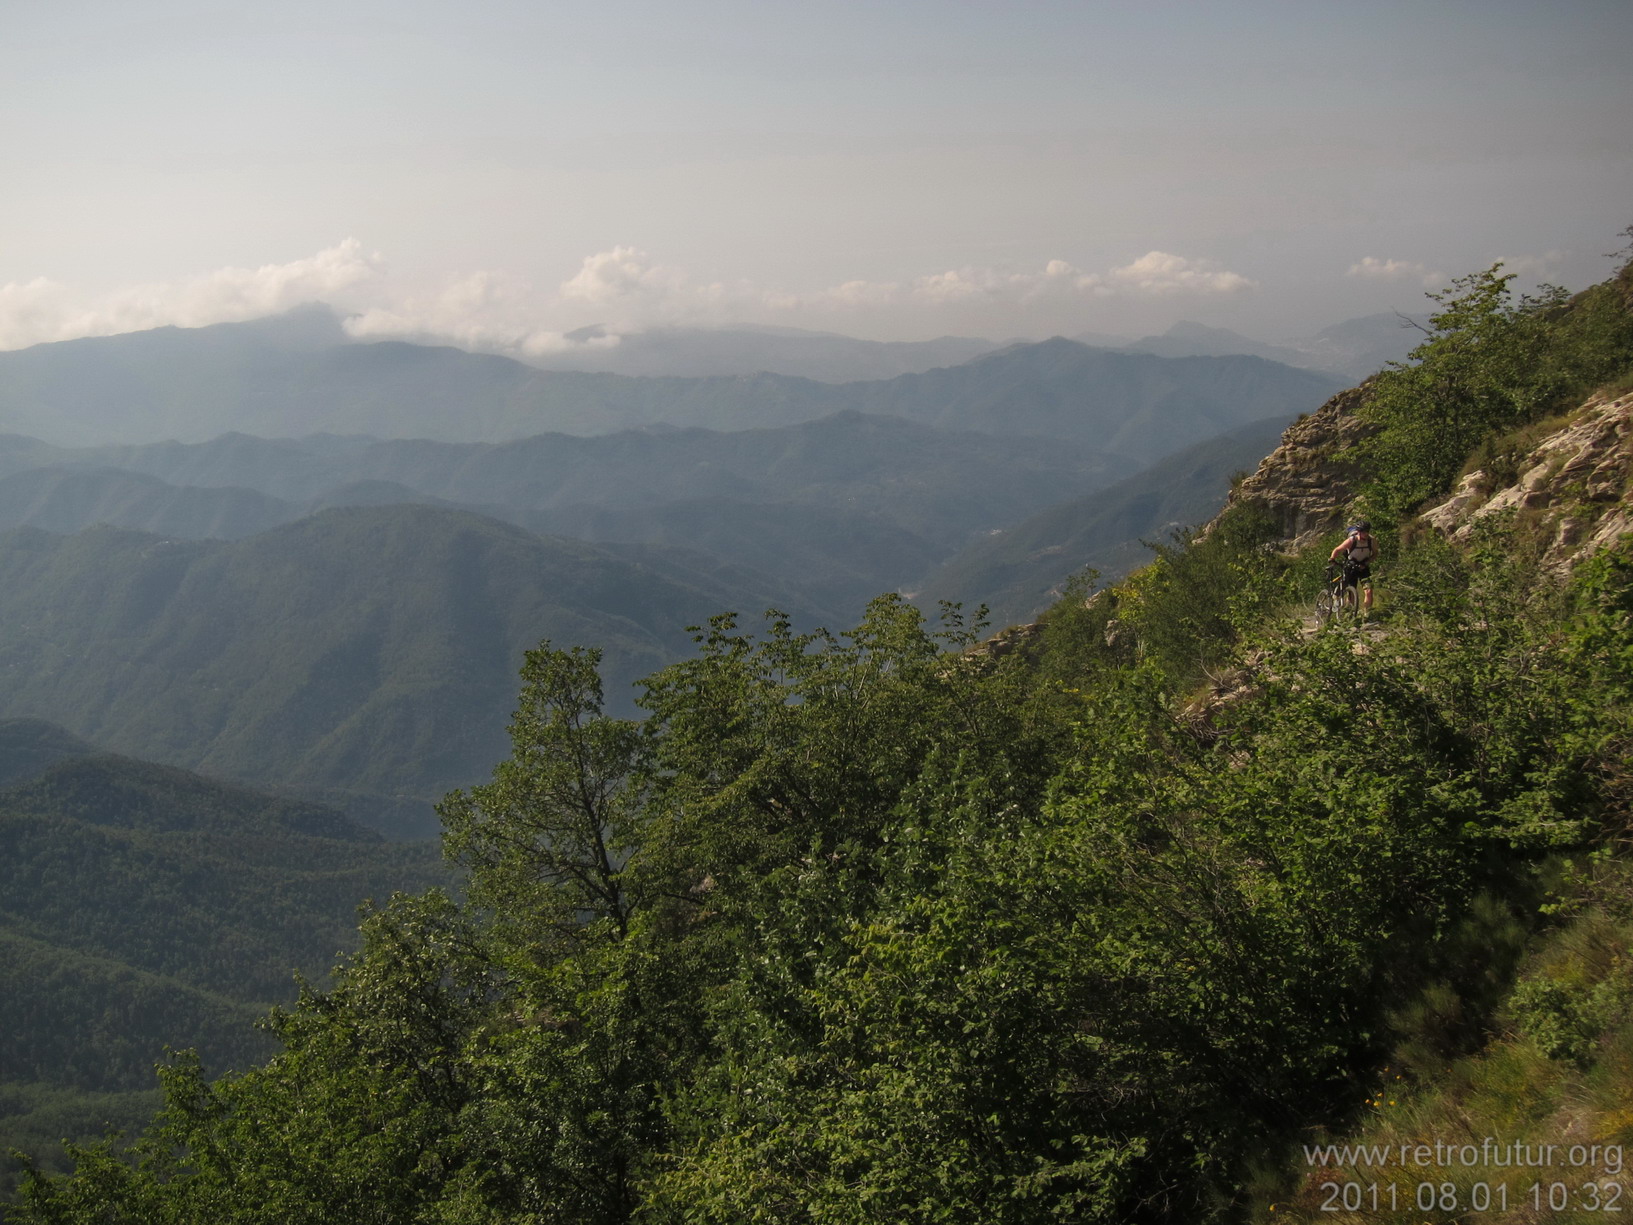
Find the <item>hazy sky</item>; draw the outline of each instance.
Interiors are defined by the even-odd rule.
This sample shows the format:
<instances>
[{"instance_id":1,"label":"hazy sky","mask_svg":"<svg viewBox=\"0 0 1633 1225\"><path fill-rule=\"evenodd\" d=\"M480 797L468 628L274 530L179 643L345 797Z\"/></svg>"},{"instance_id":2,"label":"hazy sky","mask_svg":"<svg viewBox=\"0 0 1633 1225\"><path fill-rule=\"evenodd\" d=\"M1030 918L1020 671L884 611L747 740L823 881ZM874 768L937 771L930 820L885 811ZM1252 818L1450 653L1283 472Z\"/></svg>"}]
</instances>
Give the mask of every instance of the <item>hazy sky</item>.
<instances>
[{"instance_id":1,"label":"hazy sky","mask_svg":"<svg viewBox=\"0 0 1633 1225\"><path fill-rule=\"evenodd\" d=\"M577 326L750 321L894 338L1151 332L1190 318L1277 340L1371 311L1422 308L1424 287L1503 258L1526 275L1577 287L1602 278L1633 214L1633 7L1629 0L1350 0L1168 2L599 0L595 3L3 0L0 20L0 348L93 333L251 317L316 299L356 312L359 335L436 335L510 351L547 350Z\"/></svg>"}]
</instances>

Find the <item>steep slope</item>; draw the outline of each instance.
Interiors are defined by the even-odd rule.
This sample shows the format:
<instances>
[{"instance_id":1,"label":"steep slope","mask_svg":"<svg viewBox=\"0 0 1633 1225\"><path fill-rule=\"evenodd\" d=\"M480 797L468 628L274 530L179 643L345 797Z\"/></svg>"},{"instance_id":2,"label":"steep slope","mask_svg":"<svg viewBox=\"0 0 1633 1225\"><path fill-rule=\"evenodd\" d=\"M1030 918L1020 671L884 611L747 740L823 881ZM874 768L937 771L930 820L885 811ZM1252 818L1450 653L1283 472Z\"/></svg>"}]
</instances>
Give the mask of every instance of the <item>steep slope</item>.
<instances>
[{"instance_id":1,"label":"steep slope","mask_svg":"<svg viewBox=\"0 0 1633 1225\"><path fill-rule=\"evenodd\" d=\"M1091 566L1105 583L1116 580L1151 558L1145 542L1163 539L1171 529L1203 523L1216 513L1226 497L1233 476L1253 466L1280 438L1285 419L1272 418L1186 449L1121 482L1034 515L1014 527L981 539L931 572L914 597L921 606L932 611L942 600L987 606L993 623L1000 626L1028 620L1058 599L1067 576Z\"/></svg>"},{"instance_id":2,"label":"steep slope","mask_svg":"<svg viewBox=\"0 0 1633 1225\"><path fill-rule=\"evenodd\" d=\"M1097 350L1063 339L1014 347L962 365L879 381L832 384L768 374L686 379L539 370L508 359L396 342L353 344L340 341L333 318L301 316L65 342L0 354L0 427L61 444L205 440L232 429L275 438L325 431L448 441L504 441L550 431L589 435L658 423L732 430L787 425L849 410L905 416L921 422L990 433L1063 438L1148 460L1199 436L1269 415L1304 410L1337 388L1331 378L1255 359L1236 357L1169 359Z\"/></svg>"},{"instance_id":3,"label":"steep slope","mask_svg":"<svg viewBox=\"0 0 1633 1225\"><path fill-rule=\"evenodd\" d=\"M1286 430L1276 448L1231 492L1225 510L1252 504L1270 515L1290 551L1302 550L1322 535L1341 526L1343 514L1360 489L1364 474L1352 448L1377 429L1356 414L1368 395L1367 383L1332 397L1315 412L1300 417Z\"/></svg>"},{"instance_id":4,"label":"steep slope","mask_svg":"<svg viewBox=\"0 0 1633 1225\"><path fill-rule=\"evenodd\" d=\"M774 594L709 559L679 558L632 546L615 550L535 535L479 516L432 507L395 506L331 511L237 542L180 542L100 527L65 539L27 528L0 537L0 665L8 678L0 714L48 718L115 750L221 775L324 794L398 828L429 832L428 803L479 776L505 751L504 722L522 652L544 637L605 648L609 703L627 711L630 681L691 649L685 628L729 607L755 612L775 601Z\"/></svg>"},{"instance_id":5,"label":"steep slope","mask_svg":"<svg viewBox=\"0 0 1633 1225\"><path fill-rule=\"evenodd\" d=\"M1423 513L1423 519L1438 530L1466 542L1482 524L1505 512L1525 517L1531 530L1549 539L1541 563L1563 574L1633 530L1633 396L1623 393L1593 398L1563 420L1525 431L1467 475L1444 501Z\"/></svg>"}]
</instances>

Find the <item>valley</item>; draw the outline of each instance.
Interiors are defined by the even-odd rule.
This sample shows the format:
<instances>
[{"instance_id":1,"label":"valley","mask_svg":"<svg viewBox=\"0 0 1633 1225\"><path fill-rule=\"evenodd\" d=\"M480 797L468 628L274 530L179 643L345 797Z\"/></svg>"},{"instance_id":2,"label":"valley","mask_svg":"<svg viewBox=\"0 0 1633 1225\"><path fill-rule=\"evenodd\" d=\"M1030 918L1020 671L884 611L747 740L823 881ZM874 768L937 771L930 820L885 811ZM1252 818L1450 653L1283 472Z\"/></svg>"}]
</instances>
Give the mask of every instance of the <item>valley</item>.
<instances>
[{"instance_id":1,"label":"valley","mask_svg":"<svg viewBox=\"0 0 1633 1225\"><path fill-rule=\"evenodd\" d=\"M317 983L355 940L350 910L360 900L467 881L437 855L438 800L476 784L507 754L506 721L524 652L573 647L596 652L608 717L662 719L663 699L647 680L709 651L710 635L773 608L817 641L905 591L934 619L940 603L990 606L997 625L1036 617L1080 570L1109 585L1147 561L1151 545L1209 517L1295 414L1312 411L1337 384L1261 357L1112 351L1063 340L982 350L964 363L867 382L824 383L767 375L690 378L536 371L502 359L402 344L340 345L318 313L258 323L79 342L0 356L0 423L41 430L0 436L0 821L13 868L0 901L0 939L10 980L32 984L11 998L0 1100L0 1132L56 1163L47 1137L140 1121L155 1102L149 1070L166 1042L195 1049L210 1077L266 1059L275 1046L250 1023L270 1006L292 1003L292 970Z\"/></svg>"}]
</instances>

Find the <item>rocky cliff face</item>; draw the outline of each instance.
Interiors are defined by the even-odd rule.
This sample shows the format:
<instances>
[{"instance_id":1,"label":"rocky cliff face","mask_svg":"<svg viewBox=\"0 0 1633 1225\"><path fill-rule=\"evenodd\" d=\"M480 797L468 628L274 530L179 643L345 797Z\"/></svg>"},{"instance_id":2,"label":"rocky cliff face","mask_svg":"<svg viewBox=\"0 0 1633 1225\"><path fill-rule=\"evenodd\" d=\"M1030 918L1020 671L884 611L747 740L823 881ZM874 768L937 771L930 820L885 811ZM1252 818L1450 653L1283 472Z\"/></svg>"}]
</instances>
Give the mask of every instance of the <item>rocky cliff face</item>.
<instances>
[{"instance_id":1,"label":"rocky cliff face","mask_svg":"<svg viewBox=\"0 0 1633 1225\"><path fill-rule=\"evenodd\" d=\"M1424 521L1452 539L1467 540L1481 521L1508 510L1531 521L1536 529L1552 537L1542 564L1556 571L1567 571L1578 561L1633 530L1633 394L1591 399L1519 458L1516 479L1504 481L1483 469L1469 473L1446 499L1422 515Z\"/></svg>"},{"instance_id":2,"label":"rocky cliff face","mask_svg":"<svg viewBox=\"0 0 1633 1225\"><path fill-rule=\"evenodd\" d=\"M1467 474L1451 494L1421 515L1424 522L1454 539L1467 540L1481 520L1510 510L1552 537L1543 563L1559 573L1633 529L1633 394L1594 397L1505 466L1517 476L1505 477L1483 468ZM1369 389L1365 384L1332 397L1318 410L1290 426L1277 449L1232 491L1227 505L1255 502L1276 516L1287 551L1296 551L1339 528L1358 485L1358 472L1347 451L1376 428L1355 416Z\"/></svg>"},{"instance_id":3,"label":"rocky cliff face","mask_svg":"<svg viewBox=\"0 0 1633 1225\"><path fill-rule=\"evenodd\" d=\"M1377 428L1357 417L1356 411L1370 392L1365 383L1336 395L1286 429L1279 446L1230 493L1226 508L1242 503L1258 503L1277 518L1288 551L1296 551L1341 525L1344 512L1357 490L1358 470L1346 451Z\"/></svg>"}]
</instances>

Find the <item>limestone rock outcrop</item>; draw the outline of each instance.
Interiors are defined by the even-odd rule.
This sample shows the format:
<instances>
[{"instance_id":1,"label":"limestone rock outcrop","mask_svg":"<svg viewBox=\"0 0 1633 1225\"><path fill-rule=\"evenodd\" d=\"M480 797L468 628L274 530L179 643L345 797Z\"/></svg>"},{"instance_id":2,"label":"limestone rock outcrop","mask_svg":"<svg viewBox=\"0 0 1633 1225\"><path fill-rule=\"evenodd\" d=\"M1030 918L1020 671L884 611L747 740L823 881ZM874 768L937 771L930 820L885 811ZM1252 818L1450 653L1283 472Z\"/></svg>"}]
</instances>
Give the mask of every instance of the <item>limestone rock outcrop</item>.
<instances>
[{"instance_id":1,"label":"limestone rock outcrop","mask_svg":"<svg viewBox=\"0 0 1633 1225\"><path fill-rule=\"evenodd\" d=\"M1576 562L1633 530L1633 393L1590 400L1557 430L1547 435L1519 460L1517 478L1505 484L1481 470L1468 474L1453 493L1421 517L1440 533L1466 541L1482 521L1506 511L1530 517L1540 530L1553 536L1542 563L1557 572L1570 569Z\"/></svg>"},{"instance_id":2,"label":"limestone rock outcrop","mask_svg":"<svg viewBox=\"0 0 1633 1225\"><path fill-rule=\"evenodd\" d=\"M1370 392L1368 382L1336 394L1318 409L1289 425L1278 447L1232 490L1225 508L1242 503L1258 503L1275 516L1289 551L1301 549L1318 537L1341 526L1344 510L1356 494L1359 471L1345 451L1378 428L1355 414Z\"/></svg>"}]
</instances>

